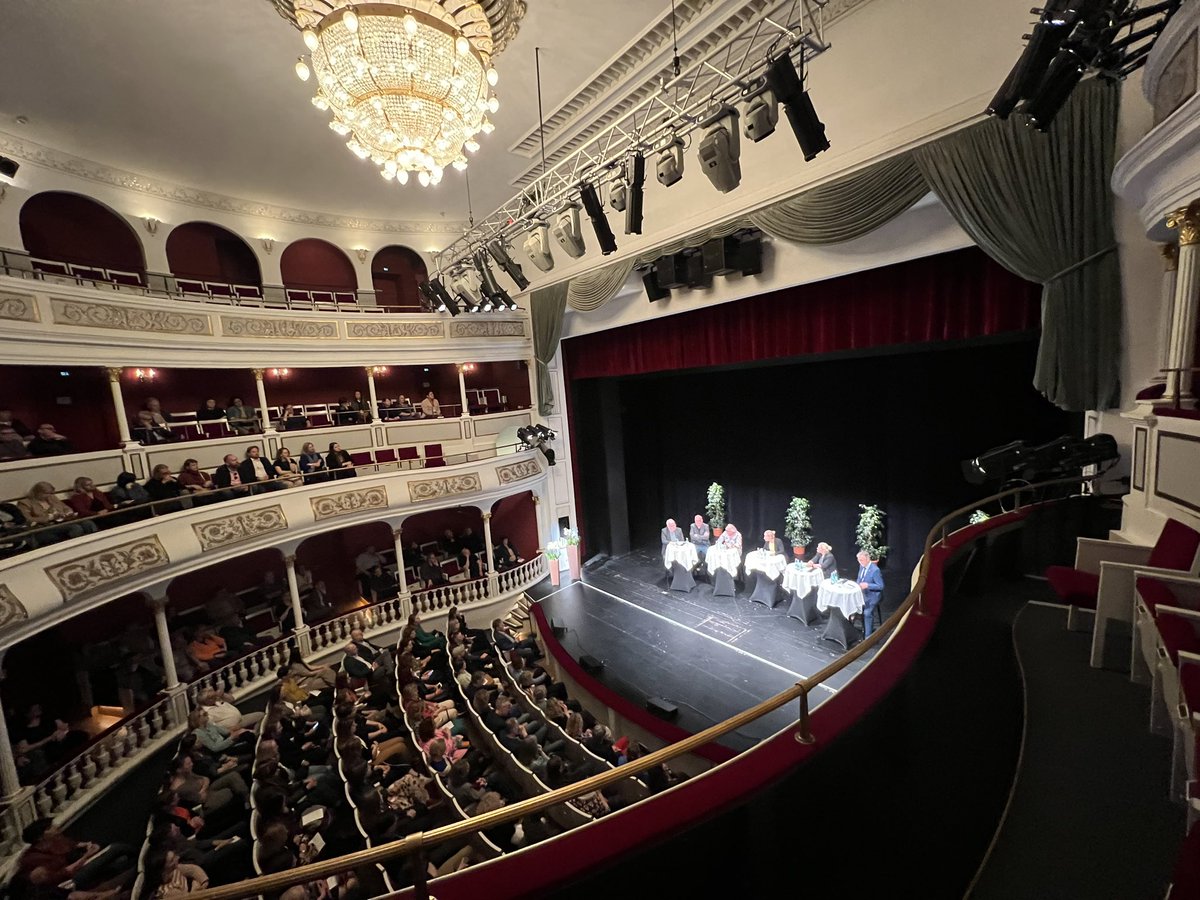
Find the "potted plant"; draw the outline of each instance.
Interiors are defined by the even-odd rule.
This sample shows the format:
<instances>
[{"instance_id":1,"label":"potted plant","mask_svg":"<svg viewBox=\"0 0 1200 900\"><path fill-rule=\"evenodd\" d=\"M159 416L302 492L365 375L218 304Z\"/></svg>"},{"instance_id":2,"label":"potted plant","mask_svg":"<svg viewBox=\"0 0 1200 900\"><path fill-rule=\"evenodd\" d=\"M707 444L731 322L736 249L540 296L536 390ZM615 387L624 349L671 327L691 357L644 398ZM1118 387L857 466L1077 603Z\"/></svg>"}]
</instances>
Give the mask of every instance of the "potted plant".
<instances>
[{"instance_id":1,"label":"potted plant","mask_svg":"<svg viewBox=\"0 0 1200 900\"><path fill-rule=\"evenodd\" d=\"M726 523L725 518L726 513L724 488L718 482L713 482L707 489L706 513L713 531L714 538L719 536L724 529Z\"/></svg>"},{"instance_id":2,"label":"potted plant","mask_svg":"<svg viewBox=\"0 0 1200 900\"><path fill-rule=\"evenodd\" d=\"M565 543L566 551L571 577L576 580L581 580L580 537L578 530L568 528L563 531L561 540Z\"/></svg>"},{"instance_id":3,"label":"potted plant","mask_svg":"<svg viewBox=\"0 0 1200 900\"><path fill-rule=\"evenodd\" d=\"M560 585L561 581L561 573L559 563L563 552L564 546L561 541L552 541L547 544L544 552L549 562L549 572L552 584L556 586Z\"/></svg>"},{"instance_id":4,"label":"potted plant","mask_svg":"<svg viewBox=\"0 0 1200 900\"><path fill-rule=\"evenodd\" d=\"M878 564L881 558L885 556L889 548L882 544L885 526L884 521L886 513L876 505L867 505L859 504L861 512L856 530L856 538L857 546L863 551L867 553L870 560Z\"/></svg>"},{"instance_id":5,"label":"potted plant","mask_svg":"<svg viewBox=\"0 0 1200 900\"><path fill-rule=\"evenodd\" d=\"M806 553L807 546L811 541L812 522L810 516L810 501L801 497L793 497L790 502L785 515L785 534L792 544L794 556L799 559Z\"/></svg>"}]
</instances>

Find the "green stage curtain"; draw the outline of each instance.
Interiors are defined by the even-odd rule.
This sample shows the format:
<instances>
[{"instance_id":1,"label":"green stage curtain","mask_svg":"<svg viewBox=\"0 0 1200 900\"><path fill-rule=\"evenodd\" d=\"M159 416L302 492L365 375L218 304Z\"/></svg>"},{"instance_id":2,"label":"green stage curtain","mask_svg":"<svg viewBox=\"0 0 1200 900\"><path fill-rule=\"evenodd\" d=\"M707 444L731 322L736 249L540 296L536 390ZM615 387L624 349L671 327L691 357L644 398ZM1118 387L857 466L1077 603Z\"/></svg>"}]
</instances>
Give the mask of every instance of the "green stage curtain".
<instances>
[{"instance_id":1,"label":"green stage curtain","mask_svg":"<svg viewBox=\"0 0 1200 900\"><path fill-rule=\"evenodd\" d=\"M554 402L548 366L556 354L561 337L568 287L566 281L535 290L530 293L530 306L537 371L538 403L539 414L547 416L553 412Z\"/></svg>"}]
</instances>

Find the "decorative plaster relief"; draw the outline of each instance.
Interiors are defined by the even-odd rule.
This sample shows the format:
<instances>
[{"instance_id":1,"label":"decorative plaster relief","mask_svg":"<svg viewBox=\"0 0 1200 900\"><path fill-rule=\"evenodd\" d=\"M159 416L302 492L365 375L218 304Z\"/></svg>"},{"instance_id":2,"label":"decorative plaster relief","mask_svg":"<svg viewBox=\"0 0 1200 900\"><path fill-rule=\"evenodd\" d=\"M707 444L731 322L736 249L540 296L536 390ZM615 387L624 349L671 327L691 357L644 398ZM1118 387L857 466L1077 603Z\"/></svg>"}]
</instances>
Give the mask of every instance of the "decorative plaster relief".
<instances>
[{"instance_id":1,"label":"decorative plaster relief","mask_svg":"<svg viewBox=\"0 0 1200 900\"><path fill-rule=\"evenodd\" d=\"M0 631L20 621L28 619L28 613L25 607L10 589L6 585L0 584Z\"/></svg>"},{"instance_id":2,"label":"decorative plaster relief","mask_svg":"<svg viewBox=\"0 0 1200 900\"><path fill-rule=\"evenodd\" d=\"M169 565L170 559L157 537L148 537L115 546L74 560L45 568L45 573L58 589L67 603L95 589L118 583L138 574Z\"/></svg>"},{"instance_id":3,"label":"decorative plaster relief","mask_svg":"<svg viewBox=\"0 0 1200 900\"><path fill-rule=\"evenodd\" d=\"M211 319L206 315L182 312L154 310L97 302L84 302L52 297L50 301L54 323L86 327L104 328L127 331L191 335L212 335Z\"/></svg>"},{"instance_id":4,"label":"decorative plaster relief","mask_svg":"<svg viewBox=\"0 0 1200 900\"><path fill-rule=\"evenodd\" d=\"M1157 82L1153 102L1153 121L1156 126L1169 116L1196 92L1197 70L1197 32L1195 30L1178 49L1164 68Z\"/></svg>"},{"instance_id":5,"label":"decorative plaster relief","mask_svg":"<svg viewBox=\"0 0 1200 900\"><path fill-rule=\"evenodd\" d=\"M442 322L367 322L347 321L345 325L348 339L431 338L444 338L444 327Z\"/></svg>"},{"instance_id":6,"label":"decorative plaster relief","mask_svg":"<svg viewBox=\"0 0 1200 900\"><path fill-rule=\"evenodd\" d=\"M541 474L542 470L536 459L529 459L497 467L496 471L500 484L505 485Z\"/></svg>"},{"instance_id":7,"label":"decorative plaster relief","mask_svg":"<svg viewBox=\"0 0 1200 900\"><path fill-rule=\"evenodd\" d=\"M203 551L215 549L243 541L255 536L287 529L287 521L280 505L245 512L197 523L192 526Z\"/></svg>"},{"instance_id":8,"label":"decorative plaster relief","mask_svg":"<svg viewBox=\"0 0 1200 900\"><path fill-rule=\"evenodd\" d=\"M339 339L338 325L334 322L295 321L284 319L264 319L221 315L222 332L224 336L260 339L299 339L312 340Z\"/></svg>"},{"instance_id":9,"label":"decorative plaster relief","mask_svg":"<svg viewBox=\"0 0 1200 900\"><path fill-rule=\"evenodd\" d=\"M316 521L371 509L384 509L389 505L386 490L382 485L362 490L352 490L309 499Z\"/></svg>"},{"instance_id":10,"label":"decorative plaster relief","mask_svg":"<svg viewBox=\"0 0 1200 900\"><path fill-rule=\"evenodd\" d=\"M483 488L478 473L467 473L449 477L409 482L410 501L416 502L444 497L451 495L477 492Z\"/></svg>"},{"instance_id":11,"label":"decorative plaster relief","mask_svg":"<svg viewBox=\"0 0 1200 900\"><path fill-rule=\"evenodd\" d=\"M479 337L522 337L526 334L524 322L485 321L451 321L450 326L450 337L474 338Z\"/></svg>"},{"instance_id":12,"label":"decorative plaster relief","mask_svg":"<svg viewBox=\"0 0 1200 900\"><path fill-rule=\"evenodd\" d=\"M5 291L0 291L0 319L35 322L39 321L35 300L33 296Z\"/></svg>"}]
</instances>

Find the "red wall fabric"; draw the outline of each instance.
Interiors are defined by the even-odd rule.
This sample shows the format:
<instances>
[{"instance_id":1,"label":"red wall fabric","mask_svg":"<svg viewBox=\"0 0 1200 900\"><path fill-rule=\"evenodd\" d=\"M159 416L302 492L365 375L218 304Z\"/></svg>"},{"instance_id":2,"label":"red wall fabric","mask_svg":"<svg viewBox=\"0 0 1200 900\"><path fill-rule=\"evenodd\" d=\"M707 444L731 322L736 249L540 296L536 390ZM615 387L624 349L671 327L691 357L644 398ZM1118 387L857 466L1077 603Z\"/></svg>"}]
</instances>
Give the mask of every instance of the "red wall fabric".
<instances>
[{"instance_id":1,"label":"red wall fabric","mask_svg":"<svg viewBox=\"0 0 1200 900\"><path fill-rule=\"evenodd\" d=\"M166 250L171 274L185 278L234 284L260 286L262 282L258 261L249 246L237 235L217 225L203 222L191 222L173 228L166 240Z\"/></svg>"},{"instance_id":2,"label":"red wall fabric","mask_svg":"<svg viewBox=\"0 0 1200 900\"><path fill-rule=\"evenodd\" d=\"M353 291L357 290L357 277L353 264L341 249L321 239L307 238L290 243L283 251L280 259L282 280L286 287L302 290L322 290Z\"/></svg>"},{"instance_id":3,"label":"red wall fabric","mask_svg":"<svg viewBox=\"0 0 1200 900\"><path fill-rule=\"evenodd\" d=\"M530 408L530 398L528 366L524 361L478 362L474 371L465 373L464 378L467 389L498 389L502 397L507 397L507 408L510 410Z\"/></svg>"},{"instance_id":4,"label":"red wall fabric","mask_svg":"<svg viewBox=\"0 0 1200 900\"><path fill-rule=\"evenodd\" d=\"M0 398L0 408L10 408L14 416L33 430L44 422L55 425L58 431L69 439L77 452L90 452L115 448L120 445L113 405L105 371L97 366L76 367L0 365L0 384L4 385Z\"/></svg>"},{"instance_id":5,"label":"red wall fabric","mask_svg":"<svg viewBox=\"0 0 1200 900\"><path fill-rule=\"evenodd\" d=\"M563 341L563 353L569 379L591 378L734 364L885 346L955 340L1036 329L1040 321L1040 288L1006 271L975 247L792 288Z\"/></svg>"},{"instance_id":6,"label":"red wall fabric","mask_svg":"<svg viewBox=\"0 0 1200 900\"><path fill-rule=\"evenodd\" d=\"M519 555L528 561L532 559L541 545L537 529L536 511L531 492L527 491L497 501L492 508L493 517L491 527L494 542L498 545L503 537L507 536Z\"/></svg>"},{"instance_id":7,"label":"red wall fabric","mask_svg":"<svg viewBox=\"0 0 1200 900\"><path fill-rule=\"evenodd\" d=\"M378 293L377 302L382 306L412 309L420 309L420 300L416 284L428 279L426 266L420 255L408 247L392 245L383 248L375 254L372 263L373 286Z\"/></svg>"},{"instance_id":8,"label":"red wall fabric","mask_svg":"<svg viewBox=\"0 0 1200 900\"><path fill-rule=\"evenodd\" d=\"M138 236L124 219L92 199L76 194L52 191L37 194L29 198L21 208L19 220L22 241L26 250L35 257L64 261L132 272L145 273L144 255Z\"/></svg>"}]
</instances>

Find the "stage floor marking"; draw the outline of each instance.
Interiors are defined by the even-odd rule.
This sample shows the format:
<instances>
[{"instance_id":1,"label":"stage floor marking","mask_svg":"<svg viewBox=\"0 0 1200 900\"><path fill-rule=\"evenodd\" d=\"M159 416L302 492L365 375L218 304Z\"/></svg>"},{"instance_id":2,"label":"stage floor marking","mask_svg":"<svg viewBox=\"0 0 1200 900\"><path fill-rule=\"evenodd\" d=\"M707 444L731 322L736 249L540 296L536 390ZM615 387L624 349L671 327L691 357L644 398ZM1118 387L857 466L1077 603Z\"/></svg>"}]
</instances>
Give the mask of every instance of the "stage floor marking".
<instances>
[{"instance_id":1,"label":"stage floor marking","mask_svg":"<svg viewBox=\"0 0 1200 900\"><path fill-rule=\"evenodd\" d=\"M749 629L740 627L734 622L725 617L709 616L697 624L697 629L706 629L730 644L749 632Z\"/></svg>"},{"instance_id":2,"label":"stage floor marking","mask_svg":"<svg viewBox=\"0 0 1200 900\"><path fill-rule=\"evenodd\" d=\"M806 676L786 668L743 649L732 645L711 634L707 634L633 602L591 585L584 582L575 582L581 587L595 591L617 601L705 639L721 645L737 653L792 676L798 680L803 680ZM831 693L836 693L837 689L823 684L817 685Z\"/></svg>"}]
</instances>

